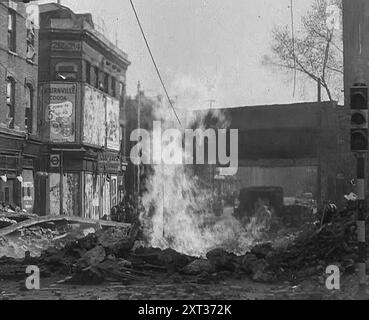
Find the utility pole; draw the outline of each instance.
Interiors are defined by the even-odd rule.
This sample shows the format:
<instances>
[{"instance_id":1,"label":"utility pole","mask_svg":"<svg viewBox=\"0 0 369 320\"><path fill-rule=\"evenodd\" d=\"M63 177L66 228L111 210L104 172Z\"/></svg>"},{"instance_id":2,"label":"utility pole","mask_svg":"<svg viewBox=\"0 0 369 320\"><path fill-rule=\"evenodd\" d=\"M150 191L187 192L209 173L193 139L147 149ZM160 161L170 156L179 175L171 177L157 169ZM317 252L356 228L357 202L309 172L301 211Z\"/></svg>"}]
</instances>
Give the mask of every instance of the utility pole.
<instances>
[{"instance_id":1,"label":"utility pole","mask_svg":"<svg viewBox=\"0 0 369 320\"><path fill-rule=\"evenodd\" d=\"M140 120L141 102L141 88L140 81L138 81L137 90L137 116L138 114L137 121L137 128L140 129ZM137 168L137 200L136 198L137 207L136 209L138 210L139 199L140 191L140 163Z\"/></svg>"},{"instance_id":2,"label":"utility pole","mask_svg":"<svg viewBox=\"0 0 369 320\"><path fill-rule=\"evenodd\" d=\"M63 183L64 183L63 179L64 175L64 167L63 169L64 163L64 154L62 150L60 152L60 172L59 170L60 178L59 184L60 204L60 215L64 215L63 201L64 197L63 195L64 193L64 187Z\"/></svg>"}]
</instances>

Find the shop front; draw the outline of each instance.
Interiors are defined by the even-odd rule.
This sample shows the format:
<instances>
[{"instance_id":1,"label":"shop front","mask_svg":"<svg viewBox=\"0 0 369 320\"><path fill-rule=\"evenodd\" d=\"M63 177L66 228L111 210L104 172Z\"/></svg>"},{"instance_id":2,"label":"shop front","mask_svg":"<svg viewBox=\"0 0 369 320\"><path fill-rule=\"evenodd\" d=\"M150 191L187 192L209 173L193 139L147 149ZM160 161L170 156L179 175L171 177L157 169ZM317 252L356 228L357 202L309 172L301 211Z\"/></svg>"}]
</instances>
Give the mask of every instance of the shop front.
<instances>
[{"instance_id":1,"label":"shop front","mask_svg":"<svg viewBox=\"0 0 369 320\"><path fill-rule=\"evenodd\" d=\"M46 195L45 199L46 210L45 214L57 215L77 216L95 220L104 219L109 219L111 208L119 203L118 187L118 182L122 177L119 154L115 153L76 150L73 152L60 151L53 149L49 157L49 164L48 173L46 179Z\"/></svg>"},{"instance_id":2,"label":"shop front","mask_svg":"<svg viewBox=\"0 0 369 320\"><path fill-rule=\"evenodd\" d=\"M6 207L11 210L24 210L29 213L35 213L36 210L35 205L35 167L36 165L35 154L30 154L23 152L32 151L36 152L37 145L33 148L27 148L21 139L7 139L5 144L4 139L0 139L1 145L10 147L8 148L4 147L0 152L0 204L4 207Z\"/></svg>"}]
</instances>

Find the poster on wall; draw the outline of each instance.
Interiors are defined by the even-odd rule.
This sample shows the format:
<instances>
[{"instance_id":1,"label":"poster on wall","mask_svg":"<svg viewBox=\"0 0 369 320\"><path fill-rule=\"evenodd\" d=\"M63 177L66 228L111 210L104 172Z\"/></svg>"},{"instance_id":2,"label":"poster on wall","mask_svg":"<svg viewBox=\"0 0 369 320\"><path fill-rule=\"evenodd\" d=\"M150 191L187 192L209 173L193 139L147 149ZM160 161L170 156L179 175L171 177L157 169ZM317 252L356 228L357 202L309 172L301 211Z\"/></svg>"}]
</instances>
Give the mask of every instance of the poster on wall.
<instances>
[{"instance_id":1,"label":"poster on wall","mask_svg":"<svg viewBox=\"0 0 369 320\"><path fill-rule=\"evenodd\" d=\"M105 126L105 99L103 95L95 89L90 87L86 85L85 88L84 104L83 115L83 143L99 146L105 146L106 131Z\"/></svg>"},{"instance_id":2,"label":"poster on wall","mask_svg":"<svg viewBox=\"0 0 369 320\"><path fill-rule=\"evenodd\" d=\"M60 174L55 173L51 173L50 175L49 173L49 214L52 216L59 216L60 214Z\"/></svg>"},{"instance_id":3,"label":"poster on wall","mask_svg":"<svg viewBox=\"0 0 369 320\"><path fill-rule=\"evenodd\" d=\"M111 204L112 206L116 206L118 203L118 191L117 180L117 176L112 175L111 178L110 184L111 190Z\"/></svg>"},{"instance_id":4,"label":"poster on wall","mask_svg":"<svg viewBox=\"0 0 369 320\"><path fill-rule=\"evenodd\" d=\"M119 101L115 99L107 98L106 101L106 114L107 136L107 148L110 149L118 151L120 150L120 137L119 114Z\"/></svg>"},{"instance_id":5,"label":"poster on wall","mask_svg":"<svg viewBox=\"0 0 369 320\"><path fill-rule=\"evenodd\" d=\"M71 173L66 173L63 177L63 207L64 215L73 216L77 216L80 214L79 205L79 174Z\"/></svg>"},{"instance_id":6,"label":"poster on wall","mask_svg":"<svg viewBox=\"0 0 369 320\"><path fill-rule=\"evenodd\" d=\"M102 199L103 197L103 209L102 216L110 216L111 206L110 200L111 202L110 186L109 179L106 174L103 177L103 189L102 187L103 194Z\"/></svg>"},{"instance_id":7,"label":"poster on wall","mask_svg":"<svg viewBox=\"0 0 369 320\"><path fill-rule=\"evenodd\" d=\"M33 174L32 170L23 170L22 175L23 179L22 186L22 208L26 210L29 213L33 213L34 201L34 181Z\"/></svg>"},{"instance_id":8,"label":"poster on wall","mask_svg":"<svg viewBox=\"0 0 369 320\"><path fill-rule=\"evenodd\" d=\"M75 142L76 137L75 132L76 134L75 107L76 103L77 85L69 83L52 83L43 87L43 93L45 109L46 113L45 118L48 124L49 134L49 140L52 142Z\"/></svg>"},{"instance_id":9,"label":"poster on wall","mask_svg":"<svg viewBox=\"0 0 369 320\"><path fill-rule=\"evenodd\" d=\"M100 175L94 175L86 172L85 177L85 207L83 211L84 213L84 217L90 219L99 220L100 217L99 208L100 182Z\"/></svg>"}]
</instances>

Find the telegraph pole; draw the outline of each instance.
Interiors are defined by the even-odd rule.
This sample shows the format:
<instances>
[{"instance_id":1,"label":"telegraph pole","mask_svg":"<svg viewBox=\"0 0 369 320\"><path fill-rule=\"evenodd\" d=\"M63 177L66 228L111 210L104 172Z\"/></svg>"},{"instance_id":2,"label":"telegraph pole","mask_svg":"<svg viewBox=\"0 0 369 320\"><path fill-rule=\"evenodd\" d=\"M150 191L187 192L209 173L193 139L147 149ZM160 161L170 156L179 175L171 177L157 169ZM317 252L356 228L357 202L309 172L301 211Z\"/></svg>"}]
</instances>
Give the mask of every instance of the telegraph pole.
<instances>
[{"instance_id":1,"label":"telegraph pole","mask_svg":"<svg viewBox=\"0 0 369 320\"><path fill-rule=\"evenodd\" d=\"M137 116L138 114L137 121L137 128L140 129L140 120L141 102L141 87L140 82L139 80L137 87ZM140 191L140 164L139 162L137 169L137 197L136 201L137 205L136 209L138 210L139 199Z\"/></svg>"}]
</instances>

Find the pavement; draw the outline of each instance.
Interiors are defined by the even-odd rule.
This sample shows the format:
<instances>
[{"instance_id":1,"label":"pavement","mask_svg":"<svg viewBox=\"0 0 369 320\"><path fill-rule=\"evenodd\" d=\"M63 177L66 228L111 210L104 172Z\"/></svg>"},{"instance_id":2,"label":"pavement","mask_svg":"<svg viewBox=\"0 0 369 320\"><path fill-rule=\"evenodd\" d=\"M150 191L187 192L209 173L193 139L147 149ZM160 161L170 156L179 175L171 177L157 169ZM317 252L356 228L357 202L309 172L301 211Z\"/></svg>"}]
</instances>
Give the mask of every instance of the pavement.
<instances>
[{"instance_id":1,"label":"pavement","mask_svg":"<svg viewBox=\"0 0 369 320\"><path fill-rule=\"evenodd\" d=\"M129 284L125 284L118 282L112 282L94 286L89 286L73 285L61 283L63 279L59 277L54 277L42 280L40 290L27 290L23 281L4 281L0 282L0 300L337 300L347 299L352 300L356 299L353 292L349 292L348 288L341 292L337 291L333 292L328 290L322 285L317 285L310 281L306 281L302 284L293 286L287 283L279 284L264 284L254 282L247 278L239 279L229 279L215 283L199 283L190 278L186 279L180 279L175 277L162 278L162 283L158 279L154 281L146 280L141 283Z\"/></svg>"}]
</instances>

